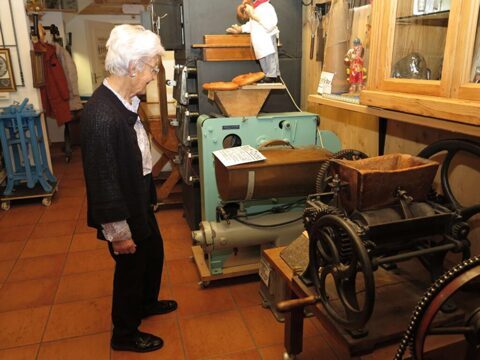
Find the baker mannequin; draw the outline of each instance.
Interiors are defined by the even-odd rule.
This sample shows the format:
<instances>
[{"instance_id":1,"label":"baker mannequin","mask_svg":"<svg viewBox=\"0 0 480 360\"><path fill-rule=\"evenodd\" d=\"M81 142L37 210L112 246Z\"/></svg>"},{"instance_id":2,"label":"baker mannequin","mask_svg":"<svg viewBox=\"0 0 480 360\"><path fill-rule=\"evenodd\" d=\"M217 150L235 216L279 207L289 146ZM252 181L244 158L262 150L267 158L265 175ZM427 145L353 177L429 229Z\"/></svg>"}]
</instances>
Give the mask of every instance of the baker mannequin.
<instances>
[{"instance_id":1,"label":"baker mannequin","mask_svg":"<svg viewBox=\"0 0 480 360\"><path fill-rule=\"evenodd\" d=\"M279 81L280 73L277 44L279 32L277 25L278 21L277 15L274 7L270 4L270 0L255 0L251 6L250 1L244 0L242 4L245 16L249 19L245 24L241 25L235 24L226 29L227 33L237 34L242 33L250 33L252 45L255 53L256 58L260 63L261 68L265 75L263 82L275 82Z\"/></svg>"}]
</instances>

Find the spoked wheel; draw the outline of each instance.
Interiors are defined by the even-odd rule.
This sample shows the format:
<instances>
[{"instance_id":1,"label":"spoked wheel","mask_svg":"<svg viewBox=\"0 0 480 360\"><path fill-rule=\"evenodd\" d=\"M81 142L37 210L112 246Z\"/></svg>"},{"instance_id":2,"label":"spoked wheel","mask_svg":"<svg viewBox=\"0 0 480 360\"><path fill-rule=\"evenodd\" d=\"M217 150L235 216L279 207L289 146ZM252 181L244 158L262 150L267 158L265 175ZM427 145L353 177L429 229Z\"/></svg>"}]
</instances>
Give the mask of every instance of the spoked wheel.
<instances>
[{"instance_id":1,"label":"spoked wheel","mask_svg":"<svg viewBox=\"0 0 480 360\"><path fill-rule=\"evenodd\" d=\"M444 274L427 290L422 298L418 303L412 315L409 327L405 333L394 359L398 360L402 359L405 352L409 346L414 360L423 360L427 341L432 337L437 336L441 336L464 335L467 342L467 349L464 355L464 360L469 360L480 359L480 307L472 312L463 326L439 326L435 327L432 325L443 304L447 302L454 294L467 284L472 281L480 277L480 256L468 259L459 264Z\"/></svg>"},{"instance_id":2,"label":"spoked wheel","mask_svg":"<svg viewBox=\"0 0 480 360\"><path fill-rule=\"evenodd\" d=\"M464 207L456 198L451 188L449 177L449 173L452 160L458 152L467 152L480 158L480 144L472 141L461 139L450 139L446 140L441 140L428 146L418 154L419 157L430 158L445 151L446 154L442 164L440 178L442 190L447 200L455 209L459 210L464 221L468 220L472 216L480 212L480 204L467 207Z\"/></svg>"},{"instance_id":3,"label":"spoked wheel","mask_svg":"<svg viewBox=\"0 0 480 360\"><path fill-rule=\"evenodd\" d=\"M330 171L330 162L325 160L322 164L317 174L316 181L316 193L322 193L326 191L329 183L332 178ZM332 155L331 159L336 159L357 160L366 158L369 156L364 153L360 151L352 149L346 149L338 152Z\"/></svg>"},{"instance_id":4,"label":"spoked wheel","mask_svg":"<svg viewBox=\"0 0 480 360\"><path fill-rule=\"evenodd\" d=\"M314 223L309 232L310 241L309 250L310 259L309 268L316 290L327 313L336 321L348 330L357 330L362 328L372 315L375 298L375 289L373 272L368 254L360 238L349 223L337 215L326 215L321 217ZM329 290L334 287L335 291Z\"/></svg>"}]
</instances>

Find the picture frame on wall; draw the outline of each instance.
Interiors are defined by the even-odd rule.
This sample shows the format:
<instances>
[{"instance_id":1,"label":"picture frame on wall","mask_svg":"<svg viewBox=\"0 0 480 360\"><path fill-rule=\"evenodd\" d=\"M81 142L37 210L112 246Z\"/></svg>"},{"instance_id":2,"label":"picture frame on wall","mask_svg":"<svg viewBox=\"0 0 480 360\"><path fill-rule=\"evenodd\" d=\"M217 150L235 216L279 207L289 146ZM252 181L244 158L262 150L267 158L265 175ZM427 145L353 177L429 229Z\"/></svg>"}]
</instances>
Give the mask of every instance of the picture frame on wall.
<instances>
[{"instance_id":1,"label":"picture frame on wall","mask_svg":"<svg viewBox=\"0 0 480 360\"><path fill-rule=\"evenodd\" d=\"M7 48L0 48L0 92L16 92L16 86L9 49Z\"/></svg>"},{"instance_id":2,"label":"picture frame on wall","mask_svg":"<svg viewBox=\"0 0 480 360\"><path fill-rule=\"evenodd\" d=\"M32 66L33 88L39 88L45 86L45 78L43 58L43 53L32 50L31 49L30 54Z\"/></svg>"}]
</instances>

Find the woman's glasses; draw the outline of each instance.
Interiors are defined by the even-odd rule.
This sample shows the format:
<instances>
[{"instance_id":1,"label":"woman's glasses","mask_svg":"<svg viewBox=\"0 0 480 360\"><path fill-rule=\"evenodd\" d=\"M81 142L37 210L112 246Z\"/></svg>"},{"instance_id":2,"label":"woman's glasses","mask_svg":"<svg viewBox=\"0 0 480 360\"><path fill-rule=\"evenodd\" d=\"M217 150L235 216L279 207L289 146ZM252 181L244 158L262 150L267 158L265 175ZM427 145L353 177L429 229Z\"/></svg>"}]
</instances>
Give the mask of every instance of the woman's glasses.
<instances>
[{"instance_id":1,"label":"woman's glasses","mask_svg":"<svg viewBox=\"0 0 480 360\"><path fill-rule=\"evenodd\" d=\"M153 66L149 64L146 62L141 61L143 64L148 66L149 67L152 74L156 75L158 74L160 70L158 66Z\"/></svg>"}]
</instances>

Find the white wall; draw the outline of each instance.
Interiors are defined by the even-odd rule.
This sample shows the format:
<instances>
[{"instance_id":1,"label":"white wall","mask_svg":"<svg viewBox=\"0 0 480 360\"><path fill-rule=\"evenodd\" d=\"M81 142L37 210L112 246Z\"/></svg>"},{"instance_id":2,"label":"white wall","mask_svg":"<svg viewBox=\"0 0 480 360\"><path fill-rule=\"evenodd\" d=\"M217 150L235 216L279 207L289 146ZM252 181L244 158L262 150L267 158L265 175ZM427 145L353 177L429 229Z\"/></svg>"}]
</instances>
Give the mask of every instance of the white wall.
<instances>
[{"instance_id":1,"label":"white wall","mask_svg":"<svg viewBox=\"0 0 480 360\"><path fill-rule=\"evenodd\" d=\"M92 82L92 68L90 60L90 53L88 45L88 31L87 27L88 21L103 22L114 24L132 23L137 24L141 22L139 16L125 15L72 15L68 13L64 14L65 30L65 39L68 32L72 32L72 46L73 58L75 62L79 76L79 89L80 95L85 96L91 95L93 91ZM167 52L163 59L167 79L173 79L174 67L174 52ZM172 88L167 88L168 98L172 102ZM153 83L148 87L153 89L157 85ZM152 96L152 102L154 102L155 96Z\"/></svg>"},{"instance_id":2,"label":"white wall","mask_svg":"<svg viewBox=\"0 0 480 360\"><path fill-rule=\"evenodd\" d=\"M12 13L9 12L9 0L0 0L0 19L5 42L2 46L9 45L13 45L15 42L14 32L16 36L18 53L20 58L25 86L20 86L20 69L15 48L10 48L14 72L17 85L17 91L9 93L0 93L0 107L5 107L10 105L15 101L22 102L26 97L36 110L40 110L41 104L39 91L33 87L32 69L31 65L30 56L31 45L29 32L30 24L29 20L26 14L23 1L15 0L10 0ZM13 22L10 14L13 13Z\"/></svg>"},{"instance_id":3,"label":"white wall","mask_svg":"<svg viewBox=\"0 0 480 360\"><path fill-rule=\"evenodd\" d=\"M68 38L68 32L72 32L72 56L77 68L79 84L79 92L81 96L87 96L91 95L93 91L91 79L91 70L89 58L89 53L87 41L87 32L86 21L91 20L103 22L117 23L137 23L140 21L138 17L126 16L90 15L74 15L69 13L55 12L46 12L40 20L43 25L48 26L55 24L58 28L65 46ZM54 119L47 118L47 126L51 142L62 142L64 138L63 134L64 126L59 127ZM47 31L47 42L49 39Z\"/></svg>"},{"instance_id":4,"label":"white wall","mask_svg":"<svg viewBox=\"0 0 480 360\"><path fill-rule=\"evenodd\" d=\"M25 11L24 1L18 0L10 0L13 16L13 24L10 15L8 0L0 0L0 19L5 40L5 45L15 44L14 33L17 38L17 45L22 67L25 86L18 86L20 78L20 69L15 50L11 50L12 60L15 76L17 80L17 91L10 93L0 93L0 107L10 106L14 101L22 102L24 98L29 98L29 102L38 110L41 110L40 90L33 88L32 68L30 58L30 51L32 47L30 37L30 28L32 24ZM39 21L47 27L54 23L59 29L60 35L66 45L68 32L72 32L72 46L73 58L77 67L79 82L79 91L81 96L88 96L92 94L93 90L91 79L91 68L90 64L86 25L87 21L107 22L115 24L140 22L139 16L125 15L112 16L108 15L81 15L58 12L46 12ZM63 127L58 127L54 119L48 118L47 123L48 134L51 142L63 142ZM174 62L172 52L165 56L164 64L167 74L167 78L173 78L173 72ZM159 149L153 149L154 162L160 155ZM79 8L85 7L79 0ZM169 89L169 98L171 101L171 89ZM151 92L155 91L152 85ZM47 31L47 41L49 36Z\"/></svg>"},{"instance_id":5,"label":"white wall","mask_svg":"<svg viewBox=\"0 0 480 360\"><path fill-rule=\"evenodd\" d=\"M81 96L89 96L93 93L92 78L92 69L88 44L88 31L87 27L88 21L105 22L115 24L132 23L139 24L140 20L139 16L125 15L112 16L106 15L78 15L72 16L64 16L65 26L65 34L72 31L72 48L73 58L77 67L79 82L79 91ZM174 57L173 52L168 52L164 57L163 62L166 72L167 79L173 79L174 67ZM147 101L154 102L158 101L158 94L156 82L152 82L147 89ZM161 151L153 145L152 148L152 155L154 163L161 157ZM173 101L172 92L172 88L167 88L168 101ZM168 163L165 170L169 169Z\"/></svg>"},{"instance_id":6,"label":"white wall","mask_svg":"<svg viewBox=\"0 0 480 360\"><path fill-rule=\"evenodd\" d=\"M73 34L72 41L72 46L73 58L76 64L79 77L79 89L80 95L85 96L91 95L93 91L91 78L92 70L89 59L90 55L88 45L88 30L86 25L88 21L104 22L113 24L132 23L140 23L140 20L138 16L134 16L120 15L116 16L110 15L77 15L73 16L65 17L65 29L66 33L70 32Z\"/></svg>"}]
</instances>

